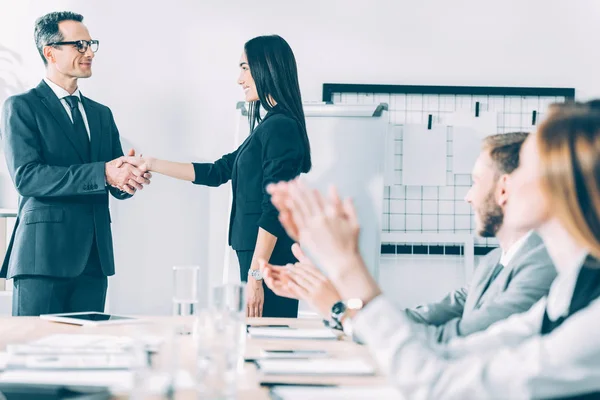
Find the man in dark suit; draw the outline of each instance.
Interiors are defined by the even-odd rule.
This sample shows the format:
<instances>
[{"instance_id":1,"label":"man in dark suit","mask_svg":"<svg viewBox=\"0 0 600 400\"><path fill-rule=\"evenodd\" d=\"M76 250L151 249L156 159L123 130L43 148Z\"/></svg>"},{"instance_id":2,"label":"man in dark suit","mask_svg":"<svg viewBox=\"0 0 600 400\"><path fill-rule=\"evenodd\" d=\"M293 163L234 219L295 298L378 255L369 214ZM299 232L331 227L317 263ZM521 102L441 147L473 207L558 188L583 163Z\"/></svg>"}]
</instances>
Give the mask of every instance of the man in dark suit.
<instances>
[{"instance_id":1,"label":"man in dark suit","mask_svg":"<svg viewBox=\"0 0 600 400\"><path fill-rule=\"evenodd\" d=\"M127 199L149 182L149 175L130 165L119 162L123 154L117 128L110 109L81 95L77 85L78 79L91 77L91 65L99 42L92 40L81 15L69 12L55 12L44 16L36 21L34 36L37 48L46 66L46 78L34 89L8 99L3 107L1 129L9 172L20 197L17 221L2 268L0 277L14 278L13 315L38 315L48 313L87 311L103 311L107 288L107 277L115 273L108 196L109 191L116 199Z\"/></svg>"}]
</instances>

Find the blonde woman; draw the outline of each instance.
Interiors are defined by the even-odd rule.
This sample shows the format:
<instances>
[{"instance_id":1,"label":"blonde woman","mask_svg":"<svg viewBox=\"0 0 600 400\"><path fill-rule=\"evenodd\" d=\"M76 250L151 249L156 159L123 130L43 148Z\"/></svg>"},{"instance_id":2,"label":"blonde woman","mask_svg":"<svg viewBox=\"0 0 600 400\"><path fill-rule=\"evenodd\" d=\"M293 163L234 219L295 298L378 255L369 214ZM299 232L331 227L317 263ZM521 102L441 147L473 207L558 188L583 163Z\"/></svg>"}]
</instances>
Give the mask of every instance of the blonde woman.
<instances>
[{"instance_id":1,"label":"blonde woman","mask_svg":"<svg viewBox=\"0 0 600 400\"><path fill-rule=\"evenodd\" d=\"M524 399L535 398L600 399L600 265L600 111L585 105L561 105L553 108L547 119L522 147L520 165L510 178L509 187L511 195L507 208L505 224L522 229L535 229L543 239L558 272L549 294L524 313L515 315L469 337L456 339L444 346L431 345L423 339L421 326L413 323L386 298L369 274L358 251L359 227L350 201L341 203L333 196L326 200L297 182L271 187L274 198L283 196L287 209L279 215L289 232L295 232L300 243L327 271L336 289L346 301L347 309L342 319L345 329L353 331L370 349L380 367L404 396L411 399Z\"/></svg>"}]
</instances>

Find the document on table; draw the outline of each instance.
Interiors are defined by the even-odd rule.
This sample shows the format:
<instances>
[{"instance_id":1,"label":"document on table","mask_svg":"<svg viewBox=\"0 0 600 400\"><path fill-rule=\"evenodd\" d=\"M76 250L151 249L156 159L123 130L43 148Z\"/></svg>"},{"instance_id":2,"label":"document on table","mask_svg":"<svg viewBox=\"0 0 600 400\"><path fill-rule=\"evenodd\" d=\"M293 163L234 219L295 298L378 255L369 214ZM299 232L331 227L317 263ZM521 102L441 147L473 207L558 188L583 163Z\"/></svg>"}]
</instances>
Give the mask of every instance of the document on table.
<instances>
[{"instance_id":1,"label":"document on table","mask_svg":"<svg viewBox=\"0 0 600 400\"><path fill-rule=\"evenodd\" d=\"M17 370L0 373L0 383L26 384L33 385L52 385L70 387L105 387L110 389L113 393L128 392L133 391L135 380L133 371L77 371L76 373L60 371L43 371ZM172 384L172 376L164 373L152 374L144 383L145 390L151 393L163 393L167 386ZM184 370L179 370L175 375L174 386L179 389L188 389L194 387L194 381L190 373Z\"/></svg>"},{"instance_id":2,"label":"document on table","mask_svg":"<svg viewBox=\"0 0 600 400\"><path fill-rule=\"evenodd\" d=\"M7 351L11 354L53 354L57 353L64 354L101 354L120 353L131 347L134 342L133 338L125 336L74 334L53 334L25 344L11 345L7 345ZM163 340L161 337L148 335L141 338L147 350L152 351L157 350Z\"/></svg>"},{"instance_id":3,"label":"document on table","mask_svg":"<svg viewBox=\"0 0 600 400\"><path fill-rule=\"evenodd\" d=\"M303 400L307 399L348 400L378 399L379 400L398 400L402 398L400 393L394 388L390 386L345 386L323 387L311 387L298 385L300 386L274 386L271 390L271 395L273 399L282 400Z\"/></svg>"},{"instance_id":4,"label":"document on table","mask_svg":"<svg viewBox=\"0 0 600 400\"><path fill-rule=\"evenodd\" d=\"M375 374L375 368L370 364L362 359L356 358L322 359L299 359L295 360L285 359L274 359L260 360L256 361L259 368L262 373L270 375L317 375L321 376L325 375L334 376L362 376Z\"/></svg>"},{"instance_id":5,"label":"document on table","mask_svg":"<svg viewBox=\"0 0 600 400\"><path fill-rule=\"evenodd\" d=\"M68 370L72 371L89 370L108 370L129 369L134 366L133 354L122 353L124 354L108 354L78 355L74 354L64 355L49 355L45 354L41 355L12 355L8 361L5 369L50 370Z\"/></svg>"},{"instance_id":6,"label":"document on table","mask_svg":"<svg viewBox=\"0 0 600 400\"><path fill-rule=\"evenodd\" d=\"M332 330L324 328L310 329L280 328L258 327L250 327L248 330L249 335L254 338L286 339L305 339L328 340L334 340L338 337Z\"/></svg>"}]
</instances>

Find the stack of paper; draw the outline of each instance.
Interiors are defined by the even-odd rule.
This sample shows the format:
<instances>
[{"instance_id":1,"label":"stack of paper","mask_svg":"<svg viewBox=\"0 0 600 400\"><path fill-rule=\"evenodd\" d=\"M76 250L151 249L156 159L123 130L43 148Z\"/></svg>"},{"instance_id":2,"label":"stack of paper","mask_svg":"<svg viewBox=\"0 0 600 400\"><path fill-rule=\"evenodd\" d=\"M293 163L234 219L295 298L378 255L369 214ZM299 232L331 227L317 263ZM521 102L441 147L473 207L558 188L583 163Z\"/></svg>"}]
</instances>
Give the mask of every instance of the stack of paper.
<instances>
[{"instance_id":1,"label":"stack of paper","mask_svg":"<svg viewBox=\"0 0 600 400\"><path fill-rule=\"evenodd\" d=\"M395 388L387 386L363 387L344 386L324 387L309 387L301 386L276 386L271 389L271 394L274 399L284 400L307 399L350 400L360 400L369 398L381 400L393 399L397 399L401 398L400 394Z\"/></svg>"},{"instance_id":2,"label":"stack of paper","mask_svg":"<svg viewBox=\"0 0 600 400\"><path fill-rule=\"evenodd\" d=\"M139 385L137 371L145 371L149 377L143 384L144 390L153 393L161 393L173 384L177 387L188 388L193 386L193 380L189 373L184 371L172 371L161 374L152 374L146 370L147 351L158 349L163 339L157 336L146 336L137 340L126 336L71 334L59 334L45 337L28 343L7 346L7 353L0 353L0 370L4 370L0 375L0 385L27 385L34 389L45 385L83 389L88 388L108 388L112 393L129 392Z\"/></svg>"},{"instance_id":3,"label":"stack of paper","mask_svg":"<svg viewBox=\"0 0 600 400\"><path fill-rule=\"evenodd\" d=\"M392 387L385 386L365 387L338 386L330 387L283 386L276 386L271 389L271 397L278 400L301 400L310 399L315 400L319 399L336 400L359 400L368 399L389 400L393 399L396 400L402 398L399 392Z\"/></svg>"},{"instance_id":4,"label":"stack of paper","mask_svg":"<svg viewBox=\"0 0 600 400\"><path fill-rule=\"evenodd\" d=\"M357 358L335 359L299 359L295 360L287 359L271 359L259 360L256 362L262 373L272 375L317 375L321 376L325 375L334 376L358 376L371 375L375 374L375 369L372 365L361 359Z\"/></svg>"},{"instance_id":5,"label":"stack of paper","mask_svg":"<svg viewBox=\"0 0 600 400\"><path fill-rule=\"evenodd\" d=\"M312 329L277 328L263 327L250 327L248 330L249 335L254 338L285 339L305 339L328 340L332 340L338 337L332 330L324 328Z\"/></svg>"}]
</instances>

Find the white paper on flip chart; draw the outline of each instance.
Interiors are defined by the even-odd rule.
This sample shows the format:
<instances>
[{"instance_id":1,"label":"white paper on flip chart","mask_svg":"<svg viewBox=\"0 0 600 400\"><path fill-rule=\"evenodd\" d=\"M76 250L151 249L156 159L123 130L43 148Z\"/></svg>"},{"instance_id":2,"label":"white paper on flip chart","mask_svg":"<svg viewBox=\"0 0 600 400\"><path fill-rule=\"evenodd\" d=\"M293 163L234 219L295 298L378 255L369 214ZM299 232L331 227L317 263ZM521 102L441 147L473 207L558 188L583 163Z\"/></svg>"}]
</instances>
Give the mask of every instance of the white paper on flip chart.
<instances>
[{"instance_id":1,"label":"white paper on flip chart","mask_svg":"<svg viewBox=\"0 0 600 400\"><path fill-rule=\"evenodd\" d=\"M346 376L350 375L354 376L373 375L375 372L375 368L367 362L359 358L351 358L347 359L314 359L292 360L277 360L273 359L256 361L262 373L270 375L321 375Z\"/></svg>"},{"instance_id":2,"label":"white paper on flip chart","mask_svg":"<svg viewBox=\"0 0 600 400\"><path fill-rule=\"evenodd\" d=\"M482 140L487 136L497 133L498 128L497 119L497 113L493 112L481 112L477 118L473 112L459 111L447 116L444 123L452 127L452 172L455 174L470 174L477 158L481 151Z\"/></svg>"},{"instance_id":3,"label":"white paper on flip chart","mask_svg":"<svg viewBox=\"0 0 600 400\"><path fill-rule=\"evenodd\" d=\"M428 129L426 125L410 124L405 124L402 129L403 141L402 168L402 184L406 186L446 186L447 153L447 126L434 125L432 129Z\"/></svg>"},{"instance_id":4,"label":"white paper on flip chart","mask_svg":"<svg viewBox=\"0 0 600 400\"><path fill-rule=\"evenodd\" d=\"M401 394L394 388L390 386L368 386L364 387L358 386L315 387L291 386L276 386L271 389L272 394L275 399L286 400L304 400L308 399L315 400L323 399L332 400L362 400L367 399L390 400L397 400L402 398Z\"/></svg>"},{"instance_id":5,"label":"white paper on flip chart","mask_svg":"<svg viewBox=\"0 0 600 400\"><path fill-rule=\"evenodd\" d=\"M280 328L267 327L249 327L248 332L252 338L267 338L290 339L306 339L329 340L336 339L337 335L330 330L325 328L311 329Z\"/></svg>"}]
</instances>

